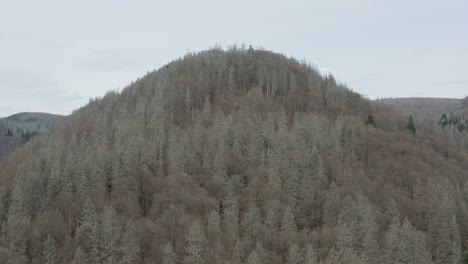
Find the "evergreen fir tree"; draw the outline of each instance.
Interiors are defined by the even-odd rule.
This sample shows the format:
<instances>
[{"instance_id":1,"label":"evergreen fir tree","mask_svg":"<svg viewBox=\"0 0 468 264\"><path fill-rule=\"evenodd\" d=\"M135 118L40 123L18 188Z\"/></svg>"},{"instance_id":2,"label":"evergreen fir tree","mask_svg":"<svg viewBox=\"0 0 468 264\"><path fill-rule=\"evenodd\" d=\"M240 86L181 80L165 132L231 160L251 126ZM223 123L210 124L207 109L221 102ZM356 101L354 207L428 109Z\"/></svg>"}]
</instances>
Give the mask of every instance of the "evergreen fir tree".
<instances>
[{"instance_id":1,"label":"evergreen fir tree","mask_svg":"<svg viewBox=\"0 0 468 264\"><path fill-rule=\"evenodd\" d=\"M407 126L406 126L409 131L413 134L417 133L416 132L416 129L415 124L413 118L413 117L411 114L408 119Z\"/></svg>"},{"instance_id":2,"label":"evergreen fir tree","mask_svg":"<svg viewBox=\"0 0 468 264\"><path fill-rule=\"evenodd\" d=\"M49 234L45 240L44 240L41 253L43 259L43 263L46 264L52 264L56 263L57 251L57 243L55 239Z\"/></svg>"},{"instance_id":3,"label":"evergreen fir tree","mask_svg":"<svg viewBox=\"0 0 468 264\"><path fill-rule=\"evenodd\" d=\"M162 262L160 263L165 264L176 264L177 262L177 255L171 243L168 242L164 247L163 251Z\"/></svg>"},{"instance_id":4,"label":"evergreen fir tree","mask_svg":"<svg viewBox=\"0 0 468 264\"><path fill-rule=\"evenodd\" d=\"M196 222L191 226L191 227L187 236L186 235L187 242L187 246L186 250L187 254L187 262L189 263L198 264L203 263L203 257L205 250L206 242L206 238L203 230L201 226Z\"/></svg>"}]
</instances>

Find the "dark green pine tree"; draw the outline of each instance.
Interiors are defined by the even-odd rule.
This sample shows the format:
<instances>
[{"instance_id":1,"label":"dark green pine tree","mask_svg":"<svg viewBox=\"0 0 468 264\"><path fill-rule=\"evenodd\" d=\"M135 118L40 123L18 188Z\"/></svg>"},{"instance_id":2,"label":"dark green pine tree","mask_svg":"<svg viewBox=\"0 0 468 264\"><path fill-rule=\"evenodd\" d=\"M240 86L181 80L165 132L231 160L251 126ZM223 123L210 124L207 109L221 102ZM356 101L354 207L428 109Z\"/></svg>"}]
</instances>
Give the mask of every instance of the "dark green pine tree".
<instances>
[{"instance_id":1,"label":"dark green pine tree","mask_svg":"<svg viewBox=\"0 0 468 264\"><path fill-rule=\"evenodd\" d=\"M411 133L415 134L416 132L416 130L414 122L412 115L410 115L407 123L407 128L410 132L411 130Z\"/></svg>"},{"instance_id":2,"label":"dark green pine tree","mask_svg":"<svg viewBox=\"0 0 468 264\"><path fill-rule=\"evenodd\" d=\"M375 127L375 118L373 114L370 114L368 117L368 118L365 123L366 127L368 125L371 125Z\"/></svg>"}]
</instances>

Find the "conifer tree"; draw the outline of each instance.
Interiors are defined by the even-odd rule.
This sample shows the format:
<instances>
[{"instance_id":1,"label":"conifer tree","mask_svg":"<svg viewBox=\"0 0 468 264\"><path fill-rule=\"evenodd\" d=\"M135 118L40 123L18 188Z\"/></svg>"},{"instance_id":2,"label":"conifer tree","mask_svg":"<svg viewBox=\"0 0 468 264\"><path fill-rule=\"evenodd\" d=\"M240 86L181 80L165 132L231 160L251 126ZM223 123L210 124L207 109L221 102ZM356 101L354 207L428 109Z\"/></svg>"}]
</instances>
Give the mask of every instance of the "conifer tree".
<instances>
[{"instance_id":1,"label":"conifer tree","mask_svg":"<svg viewBox=\"0 0 468 264\"><path fill-rule=\"evenodd\" d=\"M394 221L394 218L398 218L399 220L400 215L398 210L397 205L394 199L392 197L388 202L385 213L387 219L387 223L390 224Z\"/></svg>"},{"instance_id":2,"label":"conifer tree","mask_svg":"<svg viewBox=\"0 0 468 264\"><path fill-rule=\"evenodd\" d=\"M278 213L277 206L278 206L278 202L277 201L273 201L269 203L268 202L266 215L264 224L265 234L263 241L266 245L273 247L274 247L280 242L277 240L277 236L280 229L281 217Z\"/></svg>"},{"instance_id":3,"label":"conifer tree","mask_svg":"<svg viewBox=\"0 0 468 264\"><path fill-rule=\"evenodd\" d=\"M42 247L41 256L42 254L43 263L48 264L52 264L56 263L57 251L57 243L55 239L49 234L45 240L44 241Z\"/></svg>"},{"instance_id":4,"label":"conifer tree","mask_svg":"<svg viewBox=\"0 0 468 264\"><path fill-rule=\"evenodd\" d=\"M193 102L192 93L190 87L188 87L187 90L184 103L185 103L185 108L189 116L190 118L192 114L192 106Z\"/></svg>"},{"instance_id":5,"label":"conifer tree","mask_svg":"<svg viewBox=\"0 0 468 264\"><path fill-rule=\"evenodd\" d=\"M186 251L187 253L187 259L186 259L188 263L198 264L203 263L203 257L205 250L206 242L206 238L203 230L201 226L196 222L192 224L192 225L187 236L186 235L187 245Z\"/></svg>"},{"instance_id":6,"label":"conifer tree","mask_svg":"<svg viewBox=\"0 0 468 264\"><path fill-rule=\"evenodd\" d=\"M186 150L184 147L186 143L184 135L176 128L172 128L169 141L168 152L169 161L172 172L180 172L184 171L186 163Z\"/></svg>"},{"instance_id":7,"label":"conifer tree","mask_svg":"<svg viewBox=\"0 0 468 264\"><path fill-rule=\"evenodd\" d=\"M432 262L432 258L430 253L427 248L427 242L426 235L420 231L415 230L413 234L414 238L414 258L413 262L416 263L426 263L431 264ZM450 262L453 263L458 263L460 258L459 259L459 255L457 255L454 259L450 259L454 262Z\"/></svg>"},{"instance_id":8,"label":"conifer tree","mask_svg":"<svg viewBox=\"0 0 468 264\"><path fill-rule=\"evenodd\" d=\"M310 245L310 244L306 246L305 251L305 259L304 263L307 264L318 264L317 255L315 250L312 245Z\"/></svg>"},{"instance_id":9,"label":"conifer tree","mask_svg":"<svg viewBox=\"0 0 468 264\"><path fill-rule=\"evenodd\" d=\"M91 259L98 259L98 254L100 243L100 229L97 214L95 210L94 205L90 198L86 198L84 202L81 210L81 214L79 224L79 232L81 232L85 235L86 241L86 246L89 250L91 255Z\"/></svg>"},{"instance_id":10,"label":"conifer tree","mask_svg":"<svg viewBox=\"0 0 468 264\"><path fill-rule=\"evenodd\" d=\"M90 262L85 251L84 252L80 246L77 246L79 247L75 250L75 254L74 257L72 261L72 264L86 264L90 263Z\"/></svg>"},{"instance_id":11,"label":"conifer tree","mask_svg":"<svg viewBox=\"0 0 468 264\"><path fill-rule=\"evenodd\" d=\"M366 127L368 125L371 125L375 127L375 118L373 114L370 114L368 117L368 118L365 123Z\"/></svg>"},{"instance_id":12,"label":"conifer tree","mask_svg":"<svg viewBox=\"0 0 468 264\"><path fill-rule=\"evenodd\" d=\"M327 176L326 176L324 167L323 162L318 149L314 146L312 149L311 157L312 161L312 174L315 180L326 188L328 181Z\"/></svg>"},{"instance_id":13,"label":"conifer tree","mask_svg":"<svg viewBox=\"0 0 468 264\"><path fill-rule=\"evenodd\" d=\"M254 249L250 254L248 258L246 263L249 264L261 264L263 263L258 255L258 254Z\"/></svg>"},{"instance_id":14,"label":"conifer tree","mask_svg":"<svg viewBox=\"0 0 468 264\"><path fill-rule=\"evenodd\" d=\"M365 263L373 264L374 263L381 263L382 259L379 250L377 240L377 234L378 230L374 215L374 213L371 205L367 198L363 194L358 194L357 197L358 221L356 227L356 250L361 253L361 260Z\"/></svg>"},{"instance_id":15,"label":"conifer tree","mask_svg":"<svg viewBox=\"0 0 468 264\"><path fill-rule=\"evenodd\" d=\"M417 133L416 132L415 124L414 123L413 117L411 114L408 119L407 126L406 126L409 131L413 134Z\"/></svg>"},{"instance_id":16,"label":"conifer tree","mask_svg":"<svg viewBox=\"0 0 468 264\"><path fill-rule=\"evenodd\" d=\"M117 259L117 254L119 249L118 244L120 240L122 235L121 228L118 222L117 214L113 207L107 207L104 211L102 215L102 219L100 236L100 258L112 262Z\"/></svg>"},{"instance_id":17,"label":"conifer tree","mask_svg":"<svg viewBox=\"0 0 468 264\"><path fill-rule=\"evenodd\" d=\"M428 232L432 239L430 244L431 246L431 250L437 261L441 263L447 262L455 256L460 256L460 235L455 213L455 201L452 195L455 191L446 179L443 183L430 183L429 187L431 191L428 198L429 202L428 211Z\"/></svg>"},{"instance_id":18,"label":"conifer tree","mask_svg":"<svg viewBox=\"0 0 468 264\"><path fill-rule=\"evenodd\" d=\"M259 208L254 204L251 204L249 208L245 214L243 218L242 225L242 227L245 233L245 235L251 239L255 239L256 238L260 235L261 221L261 216Z\"/></svg>"},{"instance_id":19,"label":"conifer tree","mask_svg":"<svg viewBox=\"0 0 468 264\"><path fill-rule=\"evenodd\" d=\"M397 259L398 251L400 236L400 222L398 218L394 217L391 222L386 232L385 238L385 242L384 255L385 263L395 263Z\"/></svg>"},{"instance_id":20,"label":"conifer tree","mask_svg":"<svg viewBox=\"0 0 468 264\"><path fill-rule=\"evenodd\" d=\"M130 264L135 263L140 263L140 249L141 231L139 227L133 220L129 220L126 226L125 231L122 237L122 248L123 258L122 263L126 263Z\"/></svg>"},{"instance_id":21,"label":"conifer tree","mask_svg":"<svg viewBox=\"0 0 468 264\"><path fill-rule=\"evenodd\" d=\"M169 241L164 247L163 251L162 260L161 264L176 264L177 262L177 255L171 243Z\"/></svg>"},{"instance_id":22,"label":"conifer tree","mask_svg":"<svg viewBox=\"0 0 468 264\"><path fill-rule=\"evenodd\" d=\"M203 110L204 120L206 124L211 118L211 102L209 96L205 97L203 106Z\"/></svg>"},{"instance_id":23,"label":"conifer tree","mask_svg":"<svg viewBox=\"0 0 468 264\"><path fill-rule=\"evenodd\" d=\"M425 235L418 231L414 229L414 228L407 218L403 222L400 233L400 239L397 252L396 259L396 263L432 263L430 254L427 250L426 241Z\"/></svg>"},{"instance_id":24,"label":"conifer tree","mask_svg":"<svg viewBox=\"0 0 468 264\"><path fill-rule=\"evenodd\" d=\"M221 233L221 222L219 213L215 210L212 210L210 214L209 213L207 230L208 236L212 239L214 239L219 237Z\"/></svg>"},{"instance_id":25,"label":"conifer tree","mask_svg":"<svg viewBox=\"0 0 468 264\"><path fill-rule=\"evenodd\" d=\"M323 210L324 222L331 225L335 225L337 223L338 217L340 210L340 200L337 188L335 182L332 182L326 194L325 202L323 206Z\"/></svg>"},{"instance_id":26,"label":"conifer tree","mask_svg":"<svg viewBox=\"0 0 468 264\"><path fill-rule=\"evenodd\" d=\"M303 263L303 257L302 255L301 248L295 243L291 245L288 250L287 260L287 264L299 264Z\"/></svg>"},{"instance_id":27,"label":"conifer tree","mask_svg":"<svg viewBox=\"0 0 468 264\"><path fill-rule=\"evenodd\" d=\"M226 232L227 237L231 244L230 246L234 246L235 240L237 236L238 231L239 219L239 210L238 199L233 180L231 179L226 183L225 188L223 202L223 221Z\"/></svg>"},{"instance_id":28,"label":"conifer tree","mask_svg":"<svg viewBox=\"0 0 468 264\"><path fill-rule=\"evenodd\" d=\"M27 236L30 222L30 218L15 212L11 212L7 218L6 229L6 236L9 242L8 257L8 263L28 263L28 258L26 254L27 246Z\"/></svg>"},{"instance_id":29,"label":"conifer tree","mask_svg":"<svg viewBox=\"0 0 468 264\"><path fill-rule=\"evenodd\" d=\"M354 239L353 232L349 227L347 223L343 223L338 227L337 240L336 245L338 250L351 249L351 251L354 247L353 242Z\"/></svg>"},{"instance_id":30,"label":"conifer tree","mask_svg":"<svg viewBox=\"0 0 468 264\"><path fill-rule=\"evenodd\" d=\"M244 248L242 242L238 239L234 247L233 258L234 263L237 264L241 264L243 263L244 255Z\"/></svg>"},{"instance_id":31,"label":"conifer tree","mask_svg":"<svg viewBox=\"0 0 468 264\"><path fill-rule=\"evenodd\" d=\"M290 246L293 241L295 241L297 233L297 227L295 218L294 213L291 207L289 205L285 210L283 214L283 216L281 220L281 224L282 246L286 249Z\"/></svg>"},{"instance_id":32,"label":"conifer tree","mask_svg":"<svg viewBox=\"0 0 468 264\"><path fill-rule=\"evenodd\" d=\"M414 245L412 240L413 228L411 224L407 218L406 218L403 223L400 233L400 239L397 252L398 252L396 259L397 264L398 263L412 263L413 257L414 257L413 253L414 251Z\"/></svg>"},{"instance_id":33,"label":"conifer tree","mask_svg":"<svg viewBox=\"0 0 468 264\"><path fill-rule=\"evenodd\" d=\"M266 262L264 249L261 243L258 242L255 247L250 254L248 258L246 263L249 264L261 264Z\"/></svg>"}]
</instances>

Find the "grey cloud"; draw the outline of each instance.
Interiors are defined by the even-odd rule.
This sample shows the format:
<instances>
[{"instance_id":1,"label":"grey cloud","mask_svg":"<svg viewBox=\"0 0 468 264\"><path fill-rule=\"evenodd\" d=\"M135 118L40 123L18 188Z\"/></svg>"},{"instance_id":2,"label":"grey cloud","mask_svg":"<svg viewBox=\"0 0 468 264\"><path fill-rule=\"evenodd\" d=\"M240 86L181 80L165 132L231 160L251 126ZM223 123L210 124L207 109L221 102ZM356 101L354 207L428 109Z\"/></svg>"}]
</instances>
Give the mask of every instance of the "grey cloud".
<instances>
[{"instance_id":1,"label":"grey cloud","mask_svg":"<svg viewBox=\"0 0 468 264\"><path fill-rule=\"evenodd\" d=\"M435 87L446 87L455 86L459 87L460 86L464 86L468 88L468 80L449 80L447 81L439 81L431 82L427 83L428 86Z\"/></svg>"},{"instance_id":2,"label":"grey cloud","mask_svg":"<svg viewBox=\"0 0 468 264\"><path fill-rule=\"evenodd\" d=\"M13 68L2 68L0 71L0 87L2 91L0 103L0 116L7 116L16 112L31 111L43 111L62 114L70 111L69 105L75 105L76 102L83 101L83 97L75 92L71 92L60 88L59 82L47 74L40 72L27 69Z\"/></svg>"},{"instance_id":3,"label":"grey cloud","mask_svg":"<svg viewBox=\"0 0 468 264\"><path fill-rule=\"evenodd\" d=\"M140 66L144 64L149 60L146 57L141 55L134 51L127 49L122 50L100 50L89 52L85 54L82 60L77 63L78 67L83 69L104 71L109 72L123 70Z\"/></svg>"},{"instance_id":4,"label":"grey cloud","mask_svg":"<svg viewBox=\"0 0 468 264\"><path fill-rule=\"evenodd\" d=\"M420 57L427 56L435 52L439 51L439 52L444 50L445 47L443 45L439 44L434 44L431 43L416 47L412 47L411 52L412 56L416 57Z\"/></svg>"},{"instance_id":5,"label":"grey cloud","mask_svg":"<svg viewBox=\"0 0 468 264\"><path fill-rule=\"evenodd\" d=\"M38 99L59 98L67 100L71 98L79 98L79 95L75 94L70 94L67 90L59 88L59 82L47 74L27 69L11 69L5 68L0 70L0 87L2 87L2 98L7 99L5 100L12 99L18 100L22 97L26 97L29 99Z\"/></svg>"},{"instance_id":6,"label":"grey cloud","mask_svg":"<svg viewBox=\"0 0 468 264\"><path fill-rule=\"evenodd\" d=\"M371 81L376 79L379 77L379 73L373 72L365 74L364 74L357 76L349 81L352 83L357 84L359 84L365 82Z\"/></svg>"},{"instance_id":7,"label":"grey cloud","mask_svg":"<svg viewBox=\"0 0 468 264\"><path fill-rule=\"evenodd\" d=\"M0 104L0 118L2 118L8 116L8 115L4 113L10 113L12 112L12 108L10 106L6 105L4 105Z\"/></svg>"},{"instance_id":8,"label":"grey cloud","mask_svg":"<svg viewBox=\"0 0 468 264\"><path fill-rule=\"evenodd\" d=\"M45 87L57 87L57 81L45 74L35 71L27 69L8 68L4 68L0 70L0 85L5 88L6 88L5 92L14 90L16 92L19 90L24 90L25 88L36 87L42 88Z\"/></svg>"}]
</instances>

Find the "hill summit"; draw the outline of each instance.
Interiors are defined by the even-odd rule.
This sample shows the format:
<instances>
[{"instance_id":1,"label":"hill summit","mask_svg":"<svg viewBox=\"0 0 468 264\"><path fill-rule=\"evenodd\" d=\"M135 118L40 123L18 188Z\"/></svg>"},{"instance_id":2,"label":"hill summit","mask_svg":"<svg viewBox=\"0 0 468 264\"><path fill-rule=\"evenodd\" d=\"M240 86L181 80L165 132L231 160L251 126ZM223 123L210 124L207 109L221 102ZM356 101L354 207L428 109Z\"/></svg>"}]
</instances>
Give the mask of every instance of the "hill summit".
<instances>
[{"instance_id":1,"label":"hill summit","mask_svg":"<svg viewBox=\"0 0 468 264\"><path fill-rule=\"evenodd\" d=\"M369 101L329 76L323 76L311 65L269 51L234 47L227 50L216 48L186 55L139 79L120 92L111 91L101 98L94 99L53 128L0 163L0 215L2 238L0 245L1 263L249 263L457 263L461 260L468 244L468 180L468 141L465 133L446 129L436 123L426 124L385 104ZM407 129L408 119L412 121L412 132Z\"/></svg>"}]
</instances>

